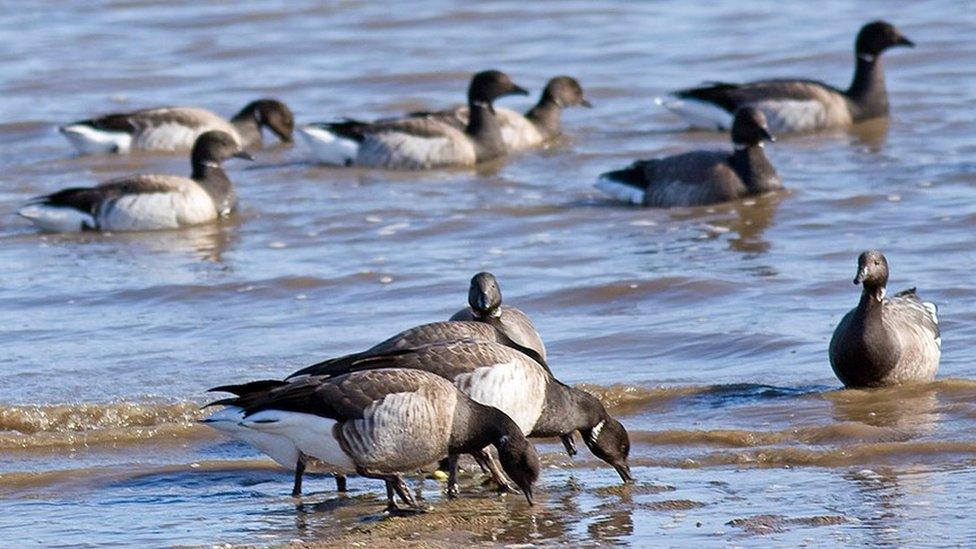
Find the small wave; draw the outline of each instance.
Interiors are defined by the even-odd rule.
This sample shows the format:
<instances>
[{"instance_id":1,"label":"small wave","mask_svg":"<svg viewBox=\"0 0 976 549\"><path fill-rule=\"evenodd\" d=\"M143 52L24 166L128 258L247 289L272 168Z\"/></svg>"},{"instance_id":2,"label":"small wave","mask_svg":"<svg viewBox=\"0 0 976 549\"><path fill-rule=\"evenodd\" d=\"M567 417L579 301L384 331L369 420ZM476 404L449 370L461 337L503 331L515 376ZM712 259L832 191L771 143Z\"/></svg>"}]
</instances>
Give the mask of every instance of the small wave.
<instances>
[{"instance_id":1,"label":"small wave","mask_svg":"<svg viewBox=\"0 0 976 549\"><path fill-rule=\"evenodd\" d=\"M120 401L115 403L101 404L84 403L78 404L0 406L0 450L25 449L58 446L90 445L132 442L161 437L181 438L190 436L193 431L203 431L194 423L204 415L195 402L157 403Z\"/></svg>"}]
</instances>

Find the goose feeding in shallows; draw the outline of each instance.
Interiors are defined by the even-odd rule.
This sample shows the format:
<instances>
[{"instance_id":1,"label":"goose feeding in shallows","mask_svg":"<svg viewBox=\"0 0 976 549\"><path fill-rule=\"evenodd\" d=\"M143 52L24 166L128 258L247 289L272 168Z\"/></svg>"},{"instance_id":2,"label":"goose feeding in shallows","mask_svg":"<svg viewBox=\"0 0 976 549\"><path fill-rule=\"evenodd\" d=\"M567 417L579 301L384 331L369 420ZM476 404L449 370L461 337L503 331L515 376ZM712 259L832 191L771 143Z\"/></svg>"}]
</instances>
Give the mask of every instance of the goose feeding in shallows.
<instances>
[{"instance_id":1,"label":"goose feeding in shallows","mask_svg":"<svg viewBox=\"0 0 976 549\"><path fill-rule=\"evenodd\" d=\"M665 107L681 116L694 127L723 130L729 128L734 112L744 106L752 106L763 110L773 131L777 133L802 132L833 128L843 128L865 120L889 115L889 105L881 54L889 48L900 46L914 47L914 43L903 35L895 26L883 21L874 21L863 26L857 36L855 44L855 70L851 86L846 90L840 90L822 82L805 79L770 79L741 84L729 83L715 83L702 87L680 90L672 93L670 98L657 100Z\"/></svg>"},{"instance_id":2,"label":"goose feeding in shallows","mask_svg":"<svg viewBox=\"0 0 976 549\"><path fill-rule=\"evenodd\" d=\"M350 373L329 379L306 378L269 390L244 409L243 427L289 438L301 452L324 462L339 471L382 480L386 483L389 511L397 510L394 494L415 510L418 506L399 473L415 470L449 456L478 451L489 445L495 446L505 473L518 485L531 505L533 484L539 476L540 462L535 450L512 419L497 409L480 404L457 390L451 383L436 375L418 370L386 369Z\"/></svg>"},{"instance_id":3,"label":"goose feeding in shallows","mask_svg":"<svg viewBox=\"0 0 976 549\"><path fill-rule=\"evenodd\" d=\"M294 118L290 109L283 103L275 99L260 99L250 103L229 121L209 110L192 107L161 107L107 115L62 126L58 129L81 154L118 153L128 153L134 151L179 151L190 150L199 136L208 131L222 131L231 135L246 149L260 148L262 144L262 129L267 128L283 142L291 142L294 126Z\"/></svg>"},{"instance_id":4,"label":"goose feeding in shallows","mask_svg":"<svg viewBox=\"0 0 976 549\"><path fill-rule=\"evenodd\" d=\"M236 208L237 198L232 184L221 166L222 161L233 157L252 160L233 137L225 132L213 131L202 134L196 141L191 154L192 173L189 178L179 176L146 174L126 176L110 180L93 187L68 188L48 195L35 198L16 212L43 230L55 232L100 231L138 231L172 229L209 222L228 215Z\"/></svg>"},{"instance_id":5,"label":"goose feeding in shallows","mask_svg":"<svg viewBox=\"0 0 976 549\"><path fill-rule=\"evenodd\" d=\"M538 362L522 352L499 344L460 341L455 343L424 345L411 349L400 349L383 354L334 362L313 371L303 370L304 374L326 378L361 371L408 368L433 373L454 383L461 391L480 403L497 408L509 416L528 437L568 437L578 430L591 453L614 467L624 482L633 482L628 462L630 446L629 435L621 423L609 414L599 399L588 393L559 382ZM482 451L471 454L496 477L497 467L492 466L490 455ZM456 486L450 485L449 490L456 490Z\"/></svg>"},{"instance_id":6,"label":"goose feeding in shallows","mask_svg":"<svg viewBox=\"0 0 976 549\"><path fill-rule=\"evenodd\" d=\"M619 200L637 205L661 208L705 205L729 201L782 188L782 181L765 154L763 141L774 141L762 110L746 106L737 113L730 133L734 148L733 153L714 151L696 151L663 158L637 161L627 168L602 174L595 186L604 193Z\"/></svg>"},{"instance_id":7,"label":"goose feeding in shallows","mask_svg":"<svg viewBox=\"0 0 976 549\"><path fill-rule=\"evenodd\" d=\"M889 273L887 260L879 250L869 250L858 257L858 270L853 282L864 286L857 306L845 315L835 330L829 346L829 357L834 373L846 387L857 388L897 385L902 383L932 381L936 376L941 354L941 339L936 306L919 298L914 287L889 297L885 296Z\"/></svg>"},{"instance_id":8,"label":"goose feeding in shallows","mask_svg":"<svg viewBox=\"0 0 976 549\"><path fill-rule=\"evenodd\" d=\"M537 360L547 368L547 352L541 337L529 317L518 308L502 303L502 294L496 277L491 272L479 272L471 279L468 297L469 307L460 310L449 318L453 321L477 321L491 325L513 342L513 346Z\"/></svg>"},{"instance_id":9,"label":"goose feeding in shallows","mask_svg":"<svg viewBox=\"0 0 976 549\"><path fill-rule=\"evenodd\" d=\"M468 104L471 114L467 125L461 130L446 122L424 117L412 117L365 122L348 120L341 122L312 124L299 128L299 132L308 144L316 160L323 163L342 166L357 166L392 169L425 169L455 167L471 167L478 163L504 157L507 151L493 104L496 99L508 95L527 95L527 91L514 83L508 75L494 69L475 74L468 89Z\"/></svg>"},{"instance_id":10,"label":"goose feeding in shallows","mask_svg":"<svg viewBox=\"0 0 976 549\"><path fill-rule=\"evenodd\" d=\"M521 151L542 145L562 135L561 117L563 109L577 106L592 108L592 104L586 99L583 89L577 80L569 76L558 76L549 80L537 104L523 115L511 109L496 107L495 113L499 121L503 140L509 153ZM468 126L470 110L466 105L440 111L410 113L415 117L424 117L446 122L461 130Z\"/></svg>"}]
</instances>

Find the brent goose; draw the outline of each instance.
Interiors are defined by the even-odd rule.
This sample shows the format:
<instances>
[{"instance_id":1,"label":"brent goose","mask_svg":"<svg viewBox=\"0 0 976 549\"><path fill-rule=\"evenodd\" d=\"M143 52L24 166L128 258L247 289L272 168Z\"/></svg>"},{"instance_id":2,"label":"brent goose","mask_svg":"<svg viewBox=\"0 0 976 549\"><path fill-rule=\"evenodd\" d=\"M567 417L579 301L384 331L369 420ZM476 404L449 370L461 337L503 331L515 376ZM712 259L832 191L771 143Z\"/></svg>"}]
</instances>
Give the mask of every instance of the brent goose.
<instances>
[{"instance_id":1,"label":"brent goose","mask_svg":"<svg viewBox=\"0 0 976 549\"><path fill-rule=\"evenodd\" d=\"M232 157L254 160L240 146L234 137L222 131L209 131L198 137L191 154L192 175L188 178L170 175L133 175L109 180L94 187L65 189L52 194L36 198L16 212L44 230L58 232L72 232L92 230L111 231L135 231L173 229L208 222L230 214L236 206L237 198L232 184L221 166L221 162Z\"/></svg>"},{"instance_id":2,"label":"brent goose","mask_svg":"<svg viewBox=\"0 0 976 549\"><path fill-rule=\"evenodd\" d=\"M829 355L833 371L846 387L857 388L887 386L909 382L930 381L935 378L941 356L941 340L936 306L930 302L923 302L913 288L898 293L891 297L886 297L886 286L889 274L886 258L880 251L872 250L861 254L858 259L858 270L853 282L864 286L858 306L846 314L837 327L830 342Z\"/></svg>"},{"instance_id":3,"label":"brent goose","mask_svg":"<svg viewBox=\"0 0 976 549\"><path fill-rule=\"evenodd\" d=\"M713 151L697 151L656 159L637 161L627 168L602 174L595 186L605 193L620 200L643 206L660 207L698 206L733 200L782 188L782 181L764 153L763 141L773 141L762 110L745 106L737 112L731 133L734 149L733 153Z\"/></svg>"},{"instance_id":4,"label":"brent goose","mask_svg":"<svg viewBox=\"0 0 976 549\"><path fill-rule=\"evenodd\" d=\"M208 110L191 107L162 107L107 115L62 126L58 129L81 154L114 153L127 153L133 151L178 151L189 150L201 134L213 130L223 131L235 137L245 150L262 146L262 128L267 128L284 142L291 142L295 119L290 109L283 103L274 99L260 99L250 103L229 121Z\"/></svg>"},{"instance_id":5,"label":"brent goose","mask_svg":"<svg viewBox=\"0 0 976 549\"><path fill-rule=\"evenodd\" d=\"M855 46L856 66L851 86L845 91L817 81L800 79L780 79L762 80L743 84L721 83L673 92L670 100L658 100L662 105L686 119L692 126L723 130L729 127L734 112L740 107L750 105L764 110L773 131L779 133L812 131L829 128L848 127L857 122L889 115L889 106L881 55L888 48L899 46L914 47L914 43L903 35L895 26L883 21L874 21L863 26L857 36Z\"/></svg>"},{"instance_id":6,"label":"brent goose","mask_svg":"<svg viewBox=\"0 0 976 549\"><path fill-rule=\"evenodd\" d=\"M480 272L471 279L468 298L469 307L459 310L449 319L453 321L474 321L483 322L493 326L513 342L513 346L537 360L547 368L547 352L541 337L527 315L518 308L503 304L499 285L495 276L488 272Z\"/></svg>"},{"instance_id":7,"label":"brent goose","mask_svg":"<svg viewBox=\"0 0 976 549\"><path fill-rule=\"evenodd\" d=\"M563 109L576 106L592 108L592 104L586 99L582 87L576 79L569 76L558 76L549 80L537 104L524 115L508 108L496 107L495 112L501 128L502 137L509 152L516 152L539 146L561 135L561 115ZM454 108L440 111L410 113L414 117L426 117L449 123L462 131L469 123L469 110L467 106L459 106Z\"/></svg>"},{"instance_id":8,"label":"brent goose","mask_svg":"<svg viewBox=\"0 0 976 549\"><path fill-rule=\"evenodd\" d=\"M307 142L317 160L324 163L342 166L358 166L393 169L426 169L446 167L466 167L505 156L506 149L493 105L494 99L511 94L527 95L527 91L514 83L508 75L495 70L477 73L472 79L468 93L468 106L473 115L462 131L450 124L430 118L407 118L380 120L372 123L349 120L341 122L313 124L299 128L299 132Z\"/></svg>"},{"instance_id":9,"label":"brent goose","mask_svg":"<svg viewBox=\"0 0 976 549\"><path fill-rule=\"evenodd\" d=\"M243 427L288 438L303 453L322 461L339 471L384 480L387 490L388 510L395 511L394 492L413 509L419 509L399 473L417 469L448 456L479 451L489 445L496 447L504 471L518 486L532 505L532 486L538 477L540 468L539 456L516 424L498 409L475 402L439 376L418 370L385 369L352 373L329 379L310 377L261 391L244 409Z\"/></svg>"},{"instance_id":10,"label":"brent goose","mask_svg":"<svg viewBox=\"0 0 976 549\"><path fill-rule=\"evenodd\" d=\"M407 368L431 372L453 382L461 391L480 403L497 408L506 413L529 437L559 437L564 440L576 431L580 432L587 447L598 457L614 467L624 482L634 481L627 463L630 446L628 433L621 423L609 415L602 403L593 395L559 382L534 359L512 348L497 344L462 341L453 343L425 345L410 349L401 349L384 354L337 362L316 371L317 376L324 378L346 374L350 372L390 368ZM485 452L473 452L473 456L481 463L491 463L491 456ZM449 485L449 493L456 492L456 485ZM488 470L495 474L496 468L488 466Z\"/></svg>"}]
</instances>

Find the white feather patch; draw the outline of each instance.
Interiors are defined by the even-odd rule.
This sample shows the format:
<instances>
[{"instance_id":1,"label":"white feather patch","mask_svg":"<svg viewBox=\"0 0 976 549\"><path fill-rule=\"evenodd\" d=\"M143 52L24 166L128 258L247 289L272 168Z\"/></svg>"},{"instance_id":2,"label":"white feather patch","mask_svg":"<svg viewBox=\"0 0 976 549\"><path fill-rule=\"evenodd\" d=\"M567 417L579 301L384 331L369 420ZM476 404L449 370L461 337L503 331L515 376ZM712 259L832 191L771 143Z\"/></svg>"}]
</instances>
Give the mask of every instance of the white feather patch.
<instances>
[{"instance_id":1,"label":"white feather patch","mask_svg":"<svg viewBox=\"0 0 976 549\"><path fill-rule=\"evenodd\" d=\"M243 411L240 407L230 406L216 412L204 420L203 423L230 437L250 444L263 453L267 455L280 465L290 470L294 470L300 456L297 446L288 438L277 434L246 428L240 424L243 418Z\"/></svg>"},{"instance_id":2,"label":"white feather patch","mask_svg":"<svg viewBox=\"0 0 976 549\"><path fill-rule=\"evenodd\" d=\"M937 306L932 302L923 302L923 305L929 313L934 323L938 325L939 323L938 313L937 315L938 310Z\"/></svg>"},{"instance_id":3,"label":"white feather patch","mask_svg":"<svg viewBox=\"0 0 976 549\"><path fill-rule=\"evenodd\" d=\"M636 205L642 205L645 194L645 190L634 187L628 184L622 183L605 176L601 176L595 184L595 188L615 199Z\"/></svg>"},{"instance_id":4,"label":"white feather patch","mask_svg":"<svg viewBox=\"0 0 976 549\"><path fill-rule=\"evenodd\" d=\"M137 231L174 229L215 220L218 213L211 197L194 182L189 181L178 191L163 193L139 193L123 196L113 201L104 203L100 208L98 214L99 225L102 230L111 231Z\"/></svg>"},{"instance_id":5,"label":"white feather patch","mask_svg":"<svg viewBox=\"0 0 976 549\"><path fill-rule=\"evenodd\" d=\"M75 124L59 128L61 132L78 151L83 154L128 153L131 147L132 138L130 134L122 132L110 132L98 130L83 124Z\"/></svg>"},{"instance_id":6,"label":"white feather patch","mask_svg":"<svg viewBox=\"0 0 976 549\"><path fill-rule=\"evenodd\" d=\"M159 151L178 151L191 149L197 137L206 131L213 128L207 127L189 127L185 125L173 122L168 122L155 126L147 127L137 132L133 140L132 148L136 150ZM236 131L232 135L236 138Z\"/></svg>"},{"instance_id":7,"label":"white feather patch","mask_svg":"<svg viewBox=\"0 0 976 549\"><path fill-rule=\"evenodd\" d=\"M18 209L17 214L29 220L42 230L52 232L79 232L86 229L91 229L96 226L94 218L86 213L70 207L58 207L39 204L30 204Z\"/></svg>"},{"instance_id":8,"label":"white feather patch","mask_svg":"<svg viewBox=\"0 0 976 549\"><path fill-rule=\"evenodd\" d=\"M827 109L823 102L813 100L765 100L751 105L761 109L766 116L769 128L772 134L811 131L829 126L830 122Z\"/></svg>"},{"instance_id":9,"label":"white feather patch","mask_svg":"<svg viewBox=\"0 0 976 549\"><path fill-rule=\"evenodd\" d=\"M657 97L655 102L684 119L693 128L724 131L730 129L733 119L733 115L724 109L712 103L691 99L672 97L667 98Z\"/></svg>"},{"instance_id":10,"label":"white feather patch","mask_svg":"<svg viewBox=\"0 0 976 549\"><path fill-rule=\"evenodd\" d=\"M544 398L544 380L530 372L524 363L514 361L477 368L471 373L457 376L454 381L456 386L476 402L497 408L509 416L526 435L530 433L541 415Z\"/></svg>"},{"instance_id":11,"label":"white feather patch","mask_svg":"<svg viewBox=\"0 0 976 549\"><path fill-rule=\"evenodd\" d=\"M277 410L263 410L244 419L240 424L247 428L288 438L305 454L325 462L339 472L355 472L355 464L342 449L334 434L335 420L312 414Z\"/></svg>"},{"instance_id":12,"label":"white feather patch","mask_svg":"<svg viewBox=\"0 0 976 549\"><path fill-rule=\"evenodd\" d=\"M298 127L298 132L310 149L315 160L319 162L332 165L345 166L350 164L356 159L360 146L358 142L337 135L324 128L313 126Z\"/></svg>"}]
</instances>

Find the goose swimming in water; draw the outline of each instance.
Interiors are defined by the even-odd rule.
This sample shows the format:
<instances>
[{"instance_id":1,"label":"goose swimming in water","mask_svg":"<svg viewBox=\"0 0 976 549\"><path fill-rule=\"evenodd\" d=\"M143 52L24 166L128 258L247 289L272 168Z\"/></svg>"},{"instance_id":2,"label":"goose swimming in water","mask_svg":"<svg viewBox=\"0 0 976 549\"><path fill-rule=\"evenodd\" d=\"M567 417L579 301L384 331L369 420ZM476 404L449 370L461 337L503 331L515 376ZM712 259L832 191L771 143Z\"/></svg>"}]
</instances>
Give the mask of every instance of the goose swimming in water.
<instances>
[{"instance_id":1,"label":"goose swimming in water","mask_svg":"<svg viewBox=\"0 0 976 549\"><path fill-rule=\"evenodd\" d=\"M469 84L468 105L472 115L463 130L443 121L421 117L381 120L372 123L348 120L343 122L311 124L298 129L308 145L317 161L333 165L412 170L454 167L471 167L482 162L504 157L507 151L493 104L496 99L509 95L527 95L527 91L514 83L508 75L496 70L477 73Z\"/></svg>"},{"instance_id":2,"label":"goose swimming in water","mask_svg":"<svg viewBox=\"0 0 976 549\"><path fill-rule=\"evenodd\" d=\"M254 160L247 152L243 151L235 138L221 131L209 131L198 137L191 154L192 173L190 177L151 174L126 176L110 180L93 187L70 188L35 198L16 212L43 230L55 232L102 231L140 231L174 229L209 222L228 215L236 208L237 198L232 184L220 164L229 157Z\"/></svg>"},{"instance_id":3,"label":"goose swimming in water","mask_svg":"<svg viewBox=\"0 0 976 549\"><path fill-rule=\"evenodd\" d=\"M107 115L62 126L58 129L81 154L118 153L122 154L137 151L157 151L166 152L190 150L199 136L208 131L222 131L234 137L244 149L253 149L262 147L262 127L274 133L282 142L291 142L295 119L290 109L283 103L275 99L260 99L250 103L229 121L209 110L192 107L161 107Z\"/></svg>"},{"instance_id":4,"label":"goose swimming in water","mask_svg":"<svg viewBox=\"0 0 976 549\"><path fill-rule=\"evenodd\" d=\"M637 161L627 168L602 174L595 186L601 191L619 200L642 206L667 208L708 205L760 194L782 188L782 181L765 154L763 142L775 140L769 131L763 111L755 108L746 107L737 112L731 133L734 149L732 153L716 151L696 151L662 158Z\"/></svg>"},{"instance_id":5,"label":"goose swimming in water","mask_svg":"<svg viewBox=\"0 0 976 549\"><path fill-rule=\"evenodd\" d=\"M914 43L903 35L895 26L883 21L874 21L863 26L857 36L855 44L855 57L856 65L853 80L847 90L840 90L822 82L804 79L780 79L762 80L743 84L721 83L674 92L670 99L658 99L660 104L681 116L693 126L708 129L726 130L731 126L733 114L743 106L760 108L765 114L774 133L806 132L831 128L844 128L859 122L889 115L889 104L881 55L889 48L901 46L914 47Z\"/></svg>"},{"instance_id":6,"label":"goose swimming in water","mask_svg":"<svg viewBox=\"0 0 976 549\"><path fill-rule=\"evenodd\" d=\"M889 297L885 296L889 273L887 260L879 250L869 250L858 257L858 270L853 282L864 286L858 305L844 316L833 334L829 348L830 362L835 374L846 387L856 388L890 386L911 382L931 381L936 377L941 355L941 338L936 305L919 299L914 287Z\"/></svg>"},{"instance_id":7,"label":"goose swimming in water","mask_svg":"<svg viewBox=\"0 0 976 549\"><path fill-rule=\"evenodd\" d=\"M561 116L563 109L577 106L592 108L592 104L586 99L582 87L576 79L568 76L558 76L549 80L537 104L523 115L511 109L496 107L495 112L500 124L503 140L509 153L521 151L542 145L562 135ZM410 113L412 117L428 118L448 123L462 131L469 123L469 109L466 105L440 111Z\"/></svg>"}]
</instances>

